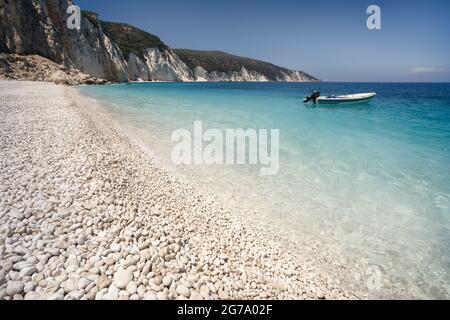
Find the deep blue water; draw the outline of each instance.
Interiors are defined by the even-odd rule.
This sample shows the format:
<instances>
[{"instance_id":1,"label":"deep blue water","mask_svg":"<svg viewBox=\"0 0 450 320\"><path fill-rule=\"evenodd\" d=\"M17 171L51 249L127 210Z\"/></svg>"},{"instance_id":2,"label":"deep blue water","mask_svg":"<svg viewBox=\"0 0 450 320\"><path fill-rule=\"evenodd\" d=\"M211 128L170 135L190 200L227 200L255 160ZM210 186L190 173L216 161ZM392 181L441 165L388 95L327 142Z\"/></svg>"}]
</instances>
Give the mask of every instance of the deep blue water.
<instances>
[{"instance_id":1,"label":"deep blue water","mask_svg":"<svg viewBox=\"0 0 450 320\"><path fill-rule=\"evenodd\" d=\"M109 103L106 110L125 128L152 150L161 161L170 165L171 133L176 128L192 129L194 121L202 120L205 128L271 128L280 130L280 170L276 176L260 177L256 166L188 166L175 168L180 174L216 195L222 200L245 210L254 210L254 221L266 223L300 243L315 240L323 246L323 250L351 268L355 279L361 280L369 266L378 266L382 274L382 288L372 293L387 297L401 295L416 297L450 297L450 84L382 83L139 83L141 84L81 87L81 91L96 99ZM377 95L370 103L327 106L318 106L302 104L302 98L317 88L325 95L376 91Z\"/></svg>"}]
</instances>

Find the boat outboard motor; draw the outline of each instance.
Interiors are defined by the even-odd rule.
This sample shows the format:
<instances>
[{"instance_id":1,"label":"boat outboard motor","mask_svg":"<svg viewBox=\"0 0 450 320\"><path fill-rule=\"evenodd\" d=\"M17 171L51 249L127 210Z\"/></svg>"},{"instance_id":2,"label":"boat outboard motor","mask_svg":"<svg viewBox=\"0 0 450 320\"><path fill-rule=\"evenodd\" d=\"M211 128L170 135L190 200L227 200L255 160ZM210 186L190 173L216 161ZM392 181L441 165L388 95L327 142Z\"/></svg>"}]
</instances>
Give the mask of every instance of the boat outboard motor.
<instances>
[{"instance_id":1,"label":"boat outboard motor","mask_svg":"<svg viewBox=\"0 0 450 320\"><path fill-rule=\"evenodd\" d=\"M320 92L316 90L317 91L314 91L311 95L311 96L305 98L303 102L305 102L305 103L310 101L312 100L315 104L316 102L316 100L319 96L320 98Z\"/></svg>"}]
</instances>

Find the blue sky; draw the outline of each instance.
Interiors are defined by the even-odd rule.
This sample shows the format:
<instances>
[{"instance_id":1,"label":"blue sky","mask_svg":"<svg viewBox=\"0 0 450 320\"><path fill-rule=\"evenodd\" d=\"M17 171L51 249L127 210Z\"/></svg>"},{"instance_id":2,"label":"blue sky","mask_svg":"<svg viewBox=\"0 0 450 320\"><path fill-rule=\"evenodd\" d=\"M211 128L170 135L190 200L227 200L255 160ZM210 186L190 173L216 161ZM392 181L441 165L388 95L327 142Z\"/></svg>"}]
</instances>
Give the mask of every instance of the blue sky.
<instances>
[{"instance_id":1,"label":"blue sky","mask_svg":"<svg viewBox=\"0 0 450 320\"><path fill-rule=\"evenodd\" d=\"M132 0L122 1L100 0L74 0L83 9L97 11L103 20L129 23L156 35L172 48L184 48L208 50L220 50L239 55L265 60L284 67L306 71L326 81L450 81L450 1L446 0L399 0L381 1L377 0L313 1L270 0L266 1L250 0L182 0ZM380 6L382 30L368 30L366 26L367 15L366 10L371 3Z\"/></svg>"}]
</instances>

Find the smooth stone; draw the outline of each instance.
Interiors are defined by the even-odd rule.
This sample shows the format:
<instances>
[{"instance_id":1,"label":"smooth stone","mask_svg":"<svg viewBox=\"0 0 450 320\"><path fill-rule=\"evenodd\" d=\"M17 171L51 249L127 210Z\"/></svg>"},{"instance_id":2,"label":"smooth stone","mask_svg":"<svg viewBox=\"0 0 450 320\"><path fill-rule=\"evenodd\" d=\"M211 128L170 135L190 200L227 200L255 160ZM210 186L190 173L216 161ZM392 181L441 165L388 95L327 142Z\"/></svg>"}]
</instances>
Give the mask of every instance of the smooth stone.
<instances>
[{"instance_id":1,"label":"smooth stone","mask_svg":"<svg viewBox=\"0 0 450 320\"><path fill-rule=\"evenodd\" d=\"M29 249L22 246L19 246L14 249L14 253L21 255L25 255L31 251Z\"/></svg>"},{"instance_id":2,"label":"smooth stone","mask_svg":"<svg viewBox=\"0 0 450 320\"><path fill-rule=\"evenodd\" d=\"M9 281L6 288L6 294L11 297L22 292L24 288L24 284L20 282L16 281Z\"/></svg>"},{"instance_id":3,"label":"smooth stone","mask_svg":"<svg viewBox=\"0 0 450 320\"><path fill-rule=\"evenodd\" d=\"M130 296L129 299L130 300L137 301L135 300L140 300L140 298L138 294L134 294Z\"/></svg>"},{"instance_id":4,"label":"smooth stone","mask_svg":"<svg viewBox=\"0 0 450 320\"><path fill-rule=\"evenodd\" d=\"M145 292L143 299L146 300L156 300L158 299L156 295L155 294L151 292L147 292L146 294Z\"/></svg>"},{"instance_id":5,"label":"smooth stone","mask_svg":"<svg viewBox=\"0 0 450 320\"><path fill-rule=\"evenodd\" d=\"M63 300L64 298L64 292L62 290L58 290L60 291L53 293L46 297L46 300L56 301L57 300Z\"/></svg>"},{"instance_id":6,"label":"smooth stone","mask_svg":"<svg viewBox=\"0 0 450 320\"><path fill-rule=\"evenodd\" d=\"M92 275L96 275L100 273L100 271L99 267L95 266L89 269L89 273L94 274Z\"/></svg>"},{"instance_id":7,"label":"smooth stone","mask_svg":"<svg viewBox=\"0 0 450 320\"><path fill-rule=\"evenodd\" d=\"M119 289L115 286L114 282L109 288L107 294L103 296L103 299L110 300L117 300L119 296Z\"/></svg>"},{"instance_id":8,"label":"smooth stone","mask_svg":"<svg viewBox=\"0 0 450 320\"><path fill-rule=\"evenodd\" d=\"M221 290L220 289L218 293L219 299L224 300L229 300L229 296L228 295L225 291Z\"/></svg>"},{"instance_id":9,"label":"smooth stone","mask_svg":"<svg viewBox=\"0 0 450 320\"><path fill-rule=\"evenodd\" d=\"M65 272L56 277L54 278L60 283L61 283L67 280L68 278L67 272L66 274Z\"/></svg>"},{"instance_id":10,"label":"smooth stone","mask_svg":"<svg viewBox=\"0 0 450 320\"><path fill-rule=\"evenodd\" d=\"M25 284L24 287L23 291L26 293L30 292L30 291L34 290L35 286L32 282L29 282Z\"/></svg>"},{"instance_id":11,"label":"smooth stone","mask_svg":"<svg viewBox=\"0 0 450 320\"><path fill-rule=\"evenodd\" d=\"M71 292L64 297L64 300L80 300L83 295L84 292L81 290L76 290Z\"/></svg>"},{"instance_id":12,"label":"smooth stone","mask_svg":"<svg viewBox=\"0 0 450 320\"><path fill-rule=\"evenodd\" d=\"M138 256L129 256L126 261L125 266L127 267L131 266L135 266L139 260L141 258Z\"/></svg>"},{"instance_id":13,"label":"smooth stone","mask_svg":"<svg viewBox=\"0 0 450 320\"><path fill-rule=\"evenodd\" d=\"M200 288L200 294L205 298L207 298L209 296L210 290L208 286L204 285L203 284Z\"/></svg>"},{"instance_id":14,"label":"smooth stone","mask_svg":"<svg viewBox=\"0 0 450 320\"><path fill-rule=\"evenodd\" d=\"M161 277L157 276L159 277L155 277L153 280L153 283L157 286L159 286L162 282L162 281Z\"/></svg>"},{"instance_id":15,"label":"smooth stone","mask_svg":"<svg viewBox=\"0 0 450 320\"><path fill-rule=\"evenodd\" d=\"M116 243L112 243L114 244L111 244L110 249L111 252L119 252L121 249L122 248L120 244Z\"/></svg>"},{"instance_id":16,"label":"smooth stone","mask_svg":"<svg viewBox=\"0 0 450 320\"><path fill-rule=\"evenodd\" d=\"M105 275L101 275L98 279L97 285L98 285L99 290L101 290L110 286L112 282L112 280L106 276Z\"/></svg>"},{"instance_id":17,"label":"smooth stone","mask_svg":"<svg viewBox=\"0 0 450 320\"><path fill-rule=\"evenodd\" d=\"M21 269L20 273L20 277L25 278L23 277L30 276L36 272L37 270L36 266L28 266Z\"/></svg>"},{"instance_id":18,"label":"smooth stone","mask_svg":"<svg viewBox=\"0 0 450 320\"><path fill-rule=\"evenodd\" d=\"M114 281L113 281L116 286L121 289L125 289L128 284L133 278L133 272L130 270L125 270L121 269L114 274Z\"/></svg>"},{"instance_id":19,"label":"smooth stone","mask_svg":"<svg viewBox=\"0 0 450 320\"><path fill-rule=\"evenodd\" d=\"M85 278L81 278L78 283L79 288L81 289L85 289L90 283L90 281L89 280Z\"/></svg>"},{"instance_id":20,"label":"smooth stone","mask_svg":"<svg viewBox=\"0 0 450 320\"><path fill-rule=\"evenodd\" d=\"M9 261L13 262L14 264L13 266L13 270L20 271L23 269L31 266L31 264L26 261L15 262L17 261L14 259L10 258ZM18 258L22 259L21 257Z\"/></svg>"},{"instance_id":21,"label":"smooth stone","mask_svg":"<svg viewBox=\"0 0 450 320\"><path fill-rule=\"evenodd\" d=\"M59 255L60 250L57 248L45 248L44 251L45 252L53 256Z\"/></svg>"},{"instance_id":22,"label":"smooth stone","mask_svg":"<svg viewBox=\"0 0 450 320\"><path fill-rule=\"evenodd\" d=\"M129 293L125 290L120 290L119 293L119 298L122 297L127 297L127 301L129 298Z\"/></svg>"},{"instance_id":23,"label":"smooth stone","mask_svg":"<svg viewBox=\"0 0 450 320\"><path fill-rule=\"evenodd\" d=\"M207 285L209 289L212 293L217 293L218 290L217 290L216 286L212 283L207 283Z\"/></svg>"},{"instance_id":24,"label":"smooth stone","mask_svg":"<svg viewBox=\"0 0 450 320\"><path fill-rule=\"evenodd\" d=\"M0 286L4 284L5 282L6 284L6 275L4 271L2 270L0 270Z\"/></svg>"},{"instance_id":25,"label":"smooth stone","mask_svg":"<svg viewBox=\"0 0 450 320\"><path fill-rule=\"evenodd\" d=\"M189 298L190 294L190 290L185 286L181 284L179 284L176 289L176 291L178 294L183 296Z\"/></svg>"},{"instance_id":26,"label":"smooth stone","mask_svg":"<svg viewBox=\"0 0 450 320\"><path fill-rule=\"evenodd\" d=\"M191 291L190 300L204 300L203 296L199 293L195 291L193 291L192 293Z\"/></svg>"},{"instance_id":27,"label":"smooth stone","mask_svg":"<svg viewBox=\"0 0 450 320\"><path fill-rule=\"evenodd\" d=\"M75 255L71 255L66 261L66 271L68 272L72 272L78 269L79 267L79 262L76 257Z\"/></svg>"},{"instance_id":28,"label":"smooth stone","mask_svg":"<svg viewBox=\"0 0 450 320\"><path fill-rule=\"evenodd\" d=\"M146 287L144 285L140 285L137 290L137 293L141 298L144 297L144 296L146 292Z\"/></svg>"},{"instance_id":29,"label":"smooth stone","mask_svg":"<svg viewBox=\"0 0 450 320\"><path fill-rule=\"evenodd\" d=\"M109 256L105 258L104 261L106 265L111 266L115 264L116 263L116 259L115 259L111 256Z\"/></svg>"},{"instance_id":30,"label":"smooth stone","mask_svg":"<svg viewBox=\"0 0 450 320\"><path fill-rule=\"evenodd\" d=\"M152 267L152 263L151 261L147 261L144 266L142 270L141 274L145 276L146 275L149 273Z\"/></svg>"},{"instance_id":31,"label":"smooth stone","mask_svg":"<svg viewBox=\"0 0 450 320\"><path fill-rule=\"evenodd\" d=\"M137 291L137 286L136 282L132 281L130 281L126 287L126 291L127 291L129 295L134 295Z\"/></svg>"},{"instance_id":32,"label":"smooth stone","mask_svg":"<svg viewBox=\"0 0 450 320\"><path fill-rule=\"evenodd\" d=\"M97 292L95 296L95 300L103 300L104 295L103 294L103 293L99 291L100 292Z\"/></svg>"},{"instance_id":33,"label":"smooth stone","mask_svg":"<svg viewBox=\"0 0 450 320\"><path fill-rule=\"evenodd\" d=\"M43 300L45 297L40 294L33 291L29 291L31 292L27 292L24 297L24 300L29 300L33 301L38 300Z\"/></svg>"},{"instance_id":34,"label":"smooth stone","mask_svg":"<svg viewBox=\"0 0 450 320\"><path fill-rule=\"evenodd\" d=\"M165 287L169 287L172 283L173 279L170 275L167 275L163 278L162 283Z\"/></svg>"},{"instance_id":35,"label":"smooth stone","mask_svg":"<svg viewBox=\"0 0 450 320\"><path fill-rule=\"evenodd\" d=\"M157 300L167 300L168 298L167 294L163 292L159 292L156 294Z\"/></svg>"},{"instance_id":36,"label":"smooth stone","mask_svg":"<svg viewBox=\"0 0 450 320\"><path fill-rule=\"evenodd\" d=\"M71 278L67 280L66 281L63 286L65 292L68 293L79 289L78 281L79 280L75 278Z\"/></svg>"}]
</instances>

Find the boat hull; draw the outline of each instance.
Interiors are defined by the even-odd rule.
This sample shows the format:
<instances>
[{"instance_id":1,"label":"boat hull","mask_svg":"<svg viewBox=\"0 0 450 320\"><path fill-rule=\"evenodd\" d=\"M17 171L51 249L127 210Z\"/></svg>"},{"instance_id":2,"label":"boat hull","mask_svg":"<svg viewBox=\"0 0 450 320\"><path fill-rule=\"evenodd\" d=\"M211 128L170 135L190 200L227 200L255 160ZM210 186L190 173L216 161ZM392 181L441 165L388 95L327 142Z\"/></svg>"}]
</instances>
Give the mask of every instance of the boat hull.
<instances>
[{"instance_id":1,"label":"boat hull","mask_svg":"<svg viewBox=\"0 0 450 320\"><path fill-rule=\"evenodd\" d=\"M359 94L343 96L331 97L319 97L316 101L317 103L322 104L331 104L350 103L365 102L370 100L377 95L374 93L368 93L366 94Z\"/></svg>"}]
</instances>

